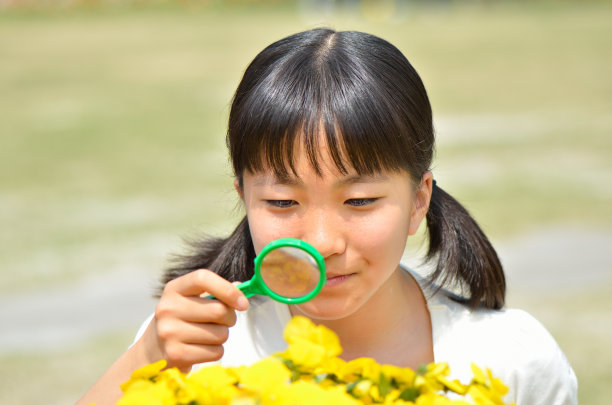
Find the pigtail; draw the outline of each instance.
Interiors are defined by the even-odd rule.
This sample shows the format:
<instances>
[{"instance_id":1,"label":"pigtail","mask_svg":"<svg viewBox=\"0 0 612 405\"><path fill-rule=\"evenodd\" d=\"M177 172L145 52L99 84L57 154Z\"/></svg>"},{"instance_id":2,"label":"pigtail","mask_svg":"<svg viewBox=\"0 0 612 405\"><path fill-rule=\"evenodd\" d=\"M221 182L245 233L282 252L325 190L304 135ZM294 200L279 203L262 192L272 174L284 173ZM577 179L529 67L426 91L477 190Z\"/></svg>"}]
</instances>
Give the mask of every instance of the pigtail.
<instances>
[{"instance_id":1,"label":"pigtail","mask_svg":"<svg viewBox=\"0 0 612 405\"><path fill-rule=\"evenodd\" d=\"M188 240L189 250L186 254L174 256L171 260L171 265L164 273L162 280L164 285L174 279L195 270L202 269L208 269L231 281L244 281L250 279L254 272L254 263L255 253L246 216L239 224L231 235L227 238L206 237L202 239Z\"/></svg>"},{"instance_id":2,"label":"pigtail","mask_svg":"<svg viewBox=\"0 0 612 405\"><path fill-rule=\"evenodd\" d=\"M474 308L478 306L494 309L500 309L504 305L506 285L502 266L495 250L488 239L475 221L460 203L434 183L429 210L426 217L429 236L429 246L426 258L427 262L437 257L437 264L430 279L440 285L449 285L458 286L467 293L466 304Z\"/></svg>"}]
</instances>

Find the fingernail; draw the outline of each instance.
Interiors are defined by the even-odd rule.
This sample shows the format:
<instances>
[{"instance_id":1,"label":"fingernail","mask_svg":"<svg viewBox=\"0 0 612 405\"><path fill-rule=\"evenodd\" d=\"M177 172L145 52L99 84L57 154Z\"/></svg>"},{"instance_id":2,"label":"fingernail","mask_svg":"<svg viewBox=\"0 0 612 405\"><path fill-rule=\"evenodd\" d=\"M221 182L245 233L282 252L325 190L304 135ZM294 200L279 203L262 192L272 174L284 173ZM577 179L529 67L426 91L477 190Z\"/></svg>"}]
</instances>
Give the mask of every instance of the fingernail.
<instances>
[{"instance_id":1,"label":"fingernail","mask_svg":"<svg viewBox=\"0 0 612 405\"><path fill-rule=\"evenodd\" d=\"M249 305L249 303L246 297L242 296L240 296L237 300L237 309L243 311L247 309Z\"/></svg>"}]
</instances>

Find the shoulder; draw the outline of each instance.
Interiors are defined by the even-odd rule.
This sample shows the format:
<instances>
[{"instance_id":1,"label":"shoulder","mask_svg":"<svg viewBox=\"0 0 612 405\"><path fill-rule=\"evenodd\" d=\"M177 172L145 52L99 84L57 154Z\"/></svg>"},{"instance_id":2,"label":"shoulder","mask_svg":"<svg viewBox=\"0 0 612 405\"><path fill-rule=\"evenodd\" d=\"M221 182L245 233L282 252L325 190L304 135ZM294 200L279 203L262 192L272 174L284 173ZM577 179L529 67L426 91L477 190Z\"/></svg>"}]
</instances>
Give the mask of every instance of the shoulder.
<instances>
[{"instance_id":1,"label":"shoulder","mask_svg":"<svg viewBox=\"0 0 612 405\"><path fill-rule=\"evenodd\" d=\"M533 404L537 403L556 404L577 404L577 383L575 375L565 356L556 341L541 323L527 312L517 309L490 310L486 309L471 310L446 298L446 304L453 315L445 335L440 341L441 347L439 351L461 370L473 362L481 366L488 367L510 387L509 399L519 404Z\"/></svg>"},{"instance_id":2,"label":"shoulder","mask_svg":"<svg viewBox=\"0 0 612 405\"><path fill-rule=\"evenodd\" d=\"M488 310L481 309L473 310L465 309L458 318L454 327L458 332L469 336L475 346L482 350L489 356L500 357L504 362L509 361L525 366L533 366L538 363L544 365L557 358L561 351L556 341L541 323L528 313L522 310L516 309Z\"/></svg>"},{"instance_id":3,"label":"shoulder","mask_svg":"<svg viewBox=\"0 0 612 405\"><path fill-rule=\"evenodd\" d=\"M476 352L497 357L505 357L510 354L515 361L523 359L531 361L535 358L545 359L556 353L559 349L554 339L542 324L527 312L517 309L504 309L500 310L478 309L472 310L446 297L437 297L434 304L429 305L434 333L434 344L438 339L441 344L454 346L453 342L459 342L472 355Z\"/></svg>"},{"instance_id":4,"label":"shoulder","mask_svg":"<svg viewBox=\"0 0 612 405\"><path fill-rule=\"evenodd\" d=\"M536 352L540 353L552 351L556 347L556 343L551 335L540 322L527 312L519 309L504 309L500 310L480 309L471 310L457 303L455 304L461 308L456 311L459 316L455 319L454 328L470 333L477 340L489 340L490 344L498 347L502 346L509 350L515 350L521 352Z\"/></svg>"}]
</instances>

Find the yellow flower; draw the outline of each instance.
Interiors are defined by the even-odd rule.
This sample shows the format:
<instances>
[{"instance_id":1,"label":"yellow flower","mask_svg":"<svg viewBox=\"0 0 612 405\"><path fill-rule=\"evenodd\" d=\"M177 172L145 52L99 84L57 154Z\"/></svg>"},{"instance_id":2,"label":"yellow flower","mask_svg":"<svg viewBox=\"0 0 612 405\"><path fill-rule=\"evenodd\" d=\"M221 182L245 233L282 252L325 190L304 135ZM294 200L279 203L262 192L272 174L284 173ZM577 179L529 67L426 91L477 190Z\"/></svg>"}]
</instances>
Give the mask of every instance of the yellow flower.
<instances>
[{"instance_id":1,"label":"yellow flower","mask_svg":"<svg viewBox=\"0 0 612 405\"><path fill-rule=\"evenodd\" d=\"M166 384L155 383L145 380L141 380L133 383L117 403L117 405L141 405L145 404L150 405L173 405L177 404L173 393Z\"/></svg>"},{"instance_id":2,"label":"yellow flower","mask_svg":"<svg viewBox=\"0 0 612 405\"><path fill-rule=\"evenodd\" d=\"M166 363L162 361L144 367L134 372L129 381L123 384L124 396L119 400L118 405L218 405L301 405L317 404L363 405L376 404L393 405L503 405L502 397L509 390L503 383L492 375L491 370L472 365L473 379L467 386L456 380L449 380L450 370L446 363L432 363L415 371L390 365L381 365L371 358L360 358L347 362L337 357L342 352L337 336L327 328L315 325L305 317L294 317L285 329L285 337L290 345L285 352L264 359L250 366L227 368L219 365L207 366L189 375L183 374L176 369L165 369ZM452 401L446 394L454 392ZM466 397L470 397L474 402L466 402Z\"/></svg>"},{"instance_id":3,"label":"yellow flower","mask_svg":"<svg viewBox=\"0 0 612 405\"><path fill-rule=\"evenodd\" d=\"M173 392L177 402L183 404L191 403L196 398L196 387L190 384L188 384L186 375L182 373L176 368L171 368L162 372L157 380L157 384L166 384L169 391Z\"/></svg>"},{"instance_id":4,"label":"yellow flower","mask_svg":"<svg viewBox=\"0 0 612 405\"><path fill-rule=\"evenodd\" d=\"M283 357L292 361L293 364L301 366L311 371L313 371L319 364L323 362L326 356L325 349L320 345L304 340L296 340L290 344L284 353Z\"/></svg>"},{"instance_id":5,"label":"yellow flower","mask_svg":"<svg viewBox=\"0 0 612 405\"><path fill-rule=\"evenodd\" d=\"M455 393L457 393L464 396L467 391L467 387L458 380L450 380L443 376L438 376L437 379L441 384L449 390Z\"/></svg>"},{"instance_id":6,"label":"yellow flower","mask_svg":"<svg viewBox=\"0 0 612 405\"><path fill-rule=\"evenodd\" d=\"M277 403L279 405L318 405L323 404L346 405L361 405L362 403L348 395L344 389L324 389L315 384L307 383L302 381L298 381L290 385L288 389L284 391L282 396Z\"/></svg>"},{"instance_id":7,"label":"yellow flower","mask_svg":"<svg viewBox=\"0 0 612 405\"><path fill-rule=\"evenodd\" d=\"M409 385L413 385L416 374L412 369L408 368L403 368L391 365L382 365L380 370L382 374L393 380L399 384Z\"/></svg>"},{"instance_id":8,"label":"yellow flower","mask_svg":"<svg viewBox=\"0 0 612 405\"><path fill-rule=\"evenodd\" d=\"M232 369L226 368L219 365L212 365L203 368L191 374L187 378L187 382L190 388L194 390L195 394L195 401L199 404L203 405L212 404L226 404L240 392L236 385L238 381L238 377Z\"/></svg>"},{"instance_id":9,"label":"yellow flower","mask_svg":"<svg viewBox=\"0 0 612 405\"><path fill-rule=\"evenodd\" d=\"M415 387L419 389L423 393L434 393L439 391L443 389L443 385L434 378L429 378L431 377L418 375L415 379Z\"/></svg>"},{"instance_id":10,"label":"yellow flower","mask_svg":"<svg viewBox=\"0 0 612 405\"><path fill-rule=\"evenodd\" d=\"M342 359L338 357L330 357L324 359L313 371L314 374L339 374L344 367L345 367L347 362Z\"/></svg>"},{"instance_id":11,"label":"yellow flower","mask_svg":"<svg viewBox=\"0 0 612 405\"><path fill-rule=\"evenodd\" d=\"M474 400L476 404L481 405L495 405L499 403L490 397L490 393L484 386L480 385L473 385L468 388L468 393Z\"/></svg>"},{"instance_id":12,"label":"yellow flower","mask_svg":"<svg viewBox=\"0 0 612 405\"><path fill-rule=\"evenodd\" d=\"M441 362L437 363L430 363L430 364L426 366L426 375L429 377L436 377L441 375L445 376L450 374L450 369L447 363Z\"/></svg>"},{"instance_id":13,"label":"yellow flower","mask_svg":"<svg viewBox=\"0 0 612 405\"><path fill-rule=\"evenodd\" d=\"M419 405L447 405L452 404L451 400L447 397L430 392L419 396L414 404Z\"/></svg>"},{"instance_id":14,"label":"yellow flower","mask_svg":"<svg viewBox=\"0 0 612 405\"><path fill-rule=\"evenodd\" d=\"M373 385L372 381L366 380L361 380L355 385L351 391L351 394L355 396L357 398L361 398L366 396L370 394L370 390L373 386Z\"/></svg>"},{"instance_id":15,"label":"yellow flower","mask_svg":"<svg viewBox=\"0 0 612 405\"><path fill-rule=\"evenodd\" d=\"M120 387L124 393L131 386L135 382L141 380L151 380L155 377L165 368L167 364L165 360L161 360L154 363L145 366L141 368L136 370L132 373L131 378L120 386Z\"/></svg>"},{"instance_id":16,"label":"yellow flower","mask_svg":"<svg viewBox=\"0 0 612 405\"><path fill-rule=\"evenodd\" d=\"M259 400L253 397L247 396L246 397L242 396L238 396L231 400L230 405L260 405L260 404Z\"/></svg>"},{"instance_id":17,"label":"yellow flower","mask_svg":"<svg viewBox=\"0 0 612 405\"><path fill-rule=\"evenodd\" d=\"M385 401L385 405L393 404L394 405L414 405L414 402L410 401L406 401L401 399L395 399L397 400L389 401Z\"/></svg>"},{"instance_id":18,"label":"yellow flower","mask_svg":"<svg viewBox=\"0 0 612 405\"><path fill-rule=\"evenodd\" d=\"M340 371L339 377L344 380L350 382L358 379L359 378L364 378L376 381L380 380L381 366L373 358L357 358L346 363Z\"/></svg>"},{"instance_id":19,"label":"yellow flower","mask_svg":"<svg viewBox=\"0 0 612 405\"><path fill-rule=\"evenodd\" d=\"M472 372L474 376L473 377L473 381L480 384L485 385L486 383L486 378L484 373L476 364L472 363L471 366Z\"/></svg>"},{"instance_id":20,"label":"yellow flower","mask_svg":"<svg viewBox=\"0 0 612 405\"><path fill-rule=\"evenodd\" d=\"M289 358L297 364L307 364L311 367L315 362L317 364L327 358L338 356L342 351L339 340L336 334L329 329L321 325L314 325L309 319L302 316L296 316L291 319L284 331L284 338L288 342L289 346L288 352ZM315 356L315 359L310 359L306 356Z\"/></svg>"},{"instance_id":21,"label":"yellow flower","mask_svg":"<svg viewBox=\"0 0 612 405\"><path fill-rule=\"evenodd\" d=\"M472 382L466 392L475 400L477 404L488 405L503 405L504 403L502 398L508 391L508 387L500 380L494 377L490 369L486 368L486 373L476 365L472 363L471 367L474 375Z\"/></svg>"},{"instance_id":22,"label":"yellow flower","mask_svg":"<svg viewBox=\"0 0 612 405\"><path fill-rule=\"evenodd\" d=\"M291 373L281 361L275 358L271 357L260 361L248 367L240 367L236 369L239 379L239 387L243 390L254 393L264 404L271 403L275 403L278 398L286 389L290 381Z\"/></svg>"},{"instance_id":23,"label":"yellow flower","mask_svg":"<svg viewBox=\"0 0 612 405\"><path fill-rule=\"evenodd\" d=\"M499 395L502 396L506 395L509 389L508 388L501 380L501 379L494 377L490 369L487 368L487 372L490 383L490 388Z\"/></svg>"}]
</instances>

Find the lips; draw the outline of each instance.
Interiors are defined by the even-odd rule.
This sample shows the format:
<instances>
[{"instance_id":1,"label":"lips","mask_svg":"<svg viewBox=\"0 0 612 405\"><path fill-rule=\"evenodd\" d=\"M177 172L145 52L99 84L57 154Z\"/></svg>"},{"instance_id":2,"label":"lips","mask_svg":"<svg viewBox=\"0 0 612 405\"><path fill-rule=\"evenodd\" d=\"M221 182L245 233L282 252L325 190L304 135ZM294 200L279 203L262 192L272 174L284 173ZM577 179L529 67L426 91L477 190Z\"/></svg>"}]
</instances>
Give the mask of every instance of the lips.
<instances>
[{"instance_id":1,"label":"lips","mask_svg":"<svg viewBox=\"0 0 612 405\"><path fill-rule=\"evenodd\" d=\"M350 278L354 273L350 273L352 274L338 274L336 275L332 274L328 274L327 277L326 286L334 286L340 284Z\"/></svg>"}]
</instances>

